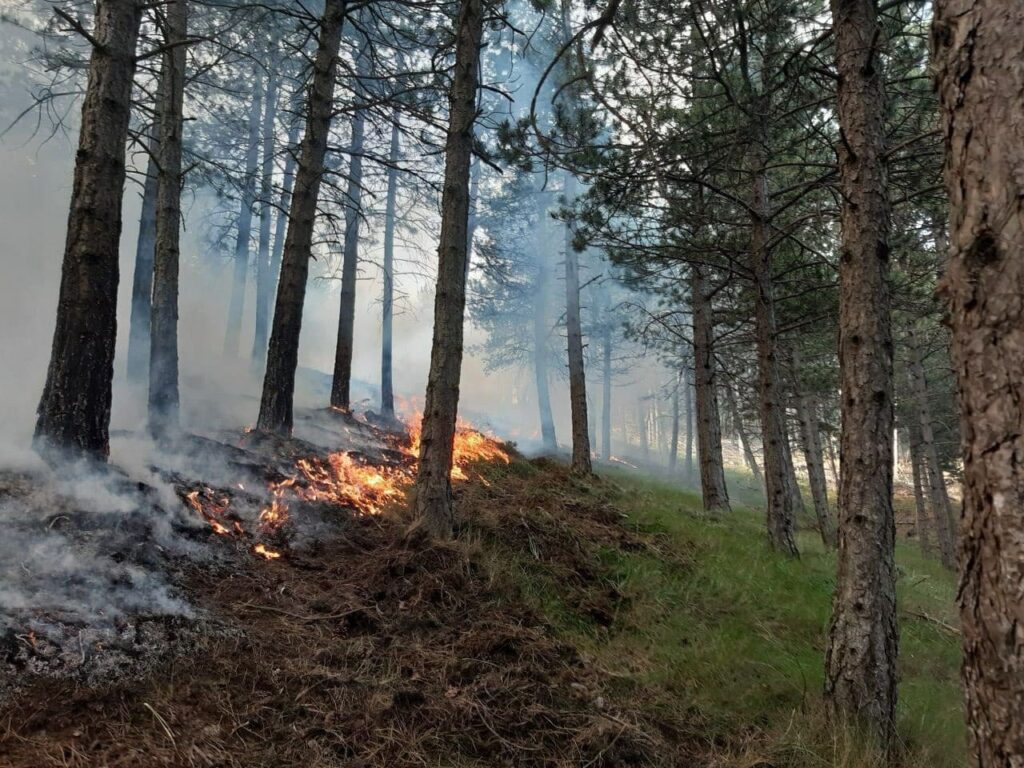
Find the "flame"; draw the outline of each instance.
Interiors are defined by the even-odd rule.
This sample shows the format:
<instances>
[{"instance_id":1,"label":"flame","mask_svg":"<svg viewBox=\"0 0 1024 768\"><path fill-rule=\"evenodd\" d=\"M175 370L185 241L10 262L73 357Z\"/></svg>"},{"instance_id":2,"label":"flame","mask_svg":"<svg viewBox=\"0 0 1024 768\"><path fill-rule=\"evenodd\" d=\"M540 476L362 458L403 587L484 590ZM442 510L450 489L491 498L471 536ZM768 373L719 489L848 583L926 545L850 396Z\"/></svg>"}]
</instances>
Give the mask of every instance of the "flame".
<instances>
[{"instance_id":1,"label":"flame","mask_svg":"<svg viewBox=\"0 0 1024 768\"><path fill-rule=\"evenodd\" d=\"M272 500L270 505L261 510L259 517L260 526L266 533L271 533L281 528L289 519L289 508L283 499L284 494L287 489L295 485L295 477L271 484L270 489L272 496Z\"/></svg>"},{"instance_id":2,"label":"flame","mask_svg":"<svg viewBox=\"0 0 1024 768\"><path fill-rule=\"evenodd\" d=\"M253 549L253 553L267 560L273 560L281 557L281 553L267 548L261 543L257 543Z\"/></svg>"},{"instance_id":3,"label":"flame","mask_svg":"<svg viewBox=\"0 0 1024 768\"><path fill-rule=\"evenodd\" d=\"M306 482L307 486L296 488L296 494L306 501L324 501L352 507L366 514L378 514L387 503L400 498L411 479L411 475L403 468L378 467L360 462L346 451L329 454L326 461L315 459L301 459L296 463Z\"/></svg>"},{"instance_id":4,"label":"flame","mask_svg":"<svg viewBox=\"0 0 1024 768\"><path fill-rule=\"evenodd\" d=\"M479 461L501 461L507 464L510 460L509 456L496 439L478 430L460 418L456 426L456 432L454 437L451 479L463 481L468 479L467 471L470 464ZM405 453L418 460L420 451L422 426L422 414L418 413L409 419L409 445L403 449Z\"/></svg>"},{"instance_id":5,"label":"flame","mask_svg":"<svg viewBox=\"0 0 1024 768\"><path fill-rule=\"evenodd\" d=\"M232 532L218 518L222 518L231 503L227 497L215 498L213 490L207 487L200 489L194 490L184 495L185 502L206 521L217 535L228 535ZM235 525L236 531L241 532L241 525L236 520Z\"/></svg>"}]
</instances>

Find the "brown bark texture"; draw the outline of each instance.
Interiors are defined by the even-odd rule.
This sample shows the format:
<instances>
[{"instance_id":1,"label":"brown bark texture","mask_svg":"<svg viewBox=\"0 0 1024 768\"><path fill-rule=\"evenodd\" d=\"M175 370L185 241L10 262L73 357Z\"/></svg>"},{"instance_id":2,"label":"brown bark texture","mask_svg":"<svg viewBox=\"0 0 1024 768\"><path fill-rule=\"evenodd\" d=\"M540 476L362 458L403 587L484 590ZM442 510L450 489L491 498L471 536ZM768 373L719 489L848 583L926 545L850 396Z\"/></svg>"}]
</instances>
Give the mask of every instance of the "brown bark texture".
<instances>
[{"instance_id":1,"label":"brown bark texture","mask_svg":"<svg viewBox=\"0 0 1024 768\"><path fill-rule=\"evenodd\" d=\"M438 261L431 362L428 378L421 435L421 446L415 492L415 512L430 534L440 537L450 537L453 531L453 508L450 482L462 363L466 276L466 261L468 255L469 180L476 107L475 101L478 78L478 59L483 27L483 9L481 0L461 0L456 25L456 50L450 102Z\"/></svg>"},{"instance_id":2,"label":"brown bark texture","mask_svg":"<svg viewBox=\"0 0 1024 768\"><path fill-rule=\"evenodd\" d=\"M826 698L835 715L861 723L882 744L889 745L893 737L897 687L896 659L898 646L894 554L895 529L892 504L893 364L887 277L890 221L885 152L885 93L880 51L881 33L873 0L831 0L838 80L838 114L842 137L838 145L841 198L840 293L840 333L839 346L842 428L838 522L839 538L838 569L826 661Z\"/></svg>"},{"instance_id":3,"label":"brown bark texture","mask_svg":"<svg viewBox=\"0 0 1024 768\"><path fill-rule=\"evenodd\" d=\"M973 755L980 768L1024 766L1024 378L1024 60L1024 4L1002 0L937 0L933 25L934 60L946 150L945 180L950 201L949 260L942 290L949 303L954 367L958 382L964 465L964 497L958 548L960 575L959 599L964 651L962 674Z\"/></svg>"},{"instance_id":4,"label":"brown bark texture","mask_svg":"<svg viewBox=\"0 0 1024 768\"><path fill-rule=\"evenodd\" d=\"M571 458L571 469L575 475L592 475L592 466L588 419L588 407L586 391L586 379L580 304L579 255L573 245L575 229L570 219L565 226L565 258L566 320L568 367L569 372L572 449ZM566 202L571 205L575 198L576 179L573 175L566 173Z\"/></svg>"},{"instance_id":5,"label":"brown bark texture","mask_svg":"<svg viewBox=\"0 0 1024 768\"><path fill-rule=\"evenodd\" d=\"M172 0L165 9L166 45L171 46L163 55L161 92L162 100L159 111L160 131L157 208L150 344L150 362L148 412L150 433L157 438L170 436L179 429L179 405L178 309L181 212L183 125L183 111L188 25L187 0Z\"/></svg>"},{"instance_id":6,"label":"brown bark texture","mask_svg":"<svg viewBox=\"0 0 1024 768\"><path fill-rule=\"evenodd\" d=\"M703 275L698 267L692 265L690 281L693 328L694 380L697 426L698 457L704 510L711 512L728 511L730 506L725 480L721 428L715 379L714 331L710 300L705 291Z\"/></svg>"},{"instance_id":7,"label":"brown bark texture","mask_svg":"<svg viewBox=\"0 0 1024 768\"><path fill-rule=\"evenodd\" d=\"M319 38L309 98L306 131L300 149L285 241L263 387L258 425L259 430L290 435L293 422L293 404L300 332L318 200L333 109L333 94L336 82L337 60L346 8L345 0L327 0L319 28Z\"/></svg>"},{"instance_id":8,"label":"brown bark texture","mask_svg":"<svg viewBox=\"0 0 1024 768\"><path fill-rule=\"evenodd\" d=\"M90 57L72 191L55 328L48 372L37 415L35 446L43 455L56 459L59 453L105 460L109 453L109 430L116 331L116 308L119 277L119 242L122 224L121 211L125 177L125 150L130 115L132 83L136 64L135 55L142 5L136 0L97 0L93 36L97 40Z\"/></svg>"}]
</instances>

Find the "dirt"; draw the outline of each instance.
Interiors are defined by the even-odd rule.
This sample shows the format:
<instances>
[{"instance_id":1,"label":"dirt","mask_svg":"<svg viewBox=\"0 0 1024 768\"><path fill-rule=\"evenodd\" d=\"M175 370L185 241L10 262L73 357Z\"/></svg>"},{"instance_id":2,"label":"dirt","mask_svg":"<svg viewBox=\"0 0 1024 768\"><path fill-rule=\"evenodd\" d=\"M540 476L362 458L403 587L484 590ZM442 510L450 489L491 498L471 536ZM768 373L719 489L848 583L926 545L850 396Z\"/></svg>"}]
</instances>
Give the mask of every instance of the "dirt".
<instances>
[{"instance_id":1,"label":"dirt","mask_svg":"<svg viewBox=\"0 0 1024 768\"><path fill-rule=\"evenodd\" d=\"M694 766L696 749L684 724L645 711L642 689L624 700L616 687L488 567L495 557L527 558L545 570L599 627L613 624L620 599L603 570L598 553L607 547L660 549L658 540L629 531L601 490L578 485L558 463L518 459L500 471L476 475L456 489L462 534L455 542L429 542L410 528L400 505L380 515L357 515L337 509L302 548L288 549L278 561L236 558L229 568L192 564L185 569L181 586L211 629L195 635L162 662L102 681L40 677L0 710L0 764L6 768L53 766L365 767L374 766Z\"/></svg>"}]
</instances>

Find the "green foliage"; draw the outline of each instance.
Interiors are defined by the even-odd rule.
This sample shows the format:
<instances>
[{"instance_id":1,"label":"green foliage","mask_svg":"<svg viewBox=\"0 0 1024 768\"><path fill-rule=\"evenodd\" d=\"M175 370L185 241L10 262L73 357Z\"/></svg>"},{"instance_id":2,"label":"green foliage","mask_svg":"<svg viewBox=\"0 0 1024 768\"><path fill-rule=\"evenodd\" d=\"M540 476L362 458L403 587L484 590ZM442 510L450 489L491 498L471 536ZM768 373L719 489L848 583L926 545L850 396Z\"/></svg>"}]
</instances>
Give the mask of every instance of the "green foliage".
<instances>
[{"instance_id":1,"label":"green foliage","mask_svg":"<svg viewBox=\"0 0 1024 768\"><path fill-rule=\"evenodd\" d=\"M706 738L715 765L834 766L861 768L886 765L884 758L853 729L828 723L822 709L823 662L836 564L812 530L800 535L801 560L788 560L768 550L761 513L746 507L716 518L703 514L698 495L626 472L614 472L609 499L628 514L628 527L655 538L655 550L637 550L606 546L600 552L604 578L621 597L612 627L606 628L592 621L563 597L560 585L535 566L522 570L524 590L546 617L616 679L620 695L642 692L651 714L682 709ZM961 766L967 760L958 675L959 639L956 635L953 578L936 561L923 559L911 545L898 547L901 636L899 727L903 765L937 768Z\"/></svg>"}]
</instances>

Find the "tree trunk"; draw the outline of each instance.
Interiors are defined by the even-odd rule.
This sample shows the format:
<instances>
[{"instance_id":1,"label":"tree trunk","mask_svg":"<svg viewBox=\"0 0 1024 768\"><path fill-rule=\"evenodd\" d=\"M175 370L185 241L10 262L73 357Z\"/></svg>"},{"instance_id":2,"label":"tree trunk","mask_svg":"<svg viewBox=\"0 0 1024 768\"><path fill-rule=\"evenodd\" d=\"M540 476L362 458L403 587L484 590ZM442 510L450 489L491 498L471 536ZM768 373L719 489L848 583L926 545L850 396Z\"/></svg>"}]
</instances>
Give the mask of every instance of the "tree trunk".
<instances>
[{"instance_id":1,"label":"tree trunk","mask_svg":"<svg viewBox=\"0 0 1024 768\"><path fill-rule=\"evenodd\" d=\"M680 389L682 385L682 374L677 372L676 383L672 393L672 417L669 450L668 469L670 475L674 475L678 460L678 448L680 425Z\"/></svg>"},{"instance_id":2,"label":"tree trunk","mask_svg":"<svg viewBox=\"0 0 1024 768\"><path fill-rule=\"evenodd\" d=\"M393 382L393 332L394 272L394 240L396 221L396 210L398 179L397 165L400 155L399 113L396 108L392 116L392 124L385 212L383 280L382 317L381 396L381 413L387 418L395 418Z\"/></svg>"},{"instance_id":3,"label":"tree trunk","mask_svg":"<svg viewBox=\"0 0 1024 768\"><path fill-rule=\"evenodd\" d=\"M299 135L303 121L296 113L292 118L288 136L286 157L282 177L282 184L277 206L278 211L274 228L274 241L270 263L270 275L269 280L271 297L276 295L285 242L297 162L297 155L301 148L299 144ZM294 108L296 112L302 109L301 90L297 90L293 97ZM268 322L274 319L268 314Z\"/></svg>"},{"instance_id":4,"label":"tree trunk","mask_svg":"<svg viewBox=\"0 0 1024 768\"><path fill-rule=\"evenodd\" d=\"M360 108L353 114L349 170L346 194L345 228L338 332L330 403L332 407L347 411L351 409L351 374L354 349L354 329L359 257L359 238L362 209L363 174L362 165L364 146L365 112ZM362 91L368 72L369 59L367 49L368 44L364 39L360 46L360 52L357 57L355 86L357 93Z\"/></svg>"},{"instance_id":5,"label":"tree trunk","mask_svg":"<svg viewBox=\"0 0 1024 768\"><path fill-rule=\"evenodd\" d=\"M570 220L565 224L565 268L567 348L569 375L572 436L572 455L571 466L573 474L592 475L592 465L588 425L585 369L580 309L579 260L573 244L575 230ZM566 193L566 204L571 205L576 196L576 178L567 171L565 175Z\"/></svg>"},{"instance_id":6,"label":"tree trunk","mask_svg":"<svg viewBox=\"0 0 1024 768\"><path fill-rule=\"evenodd\" d=\"M746 465L751 472L759 488L764 491L764 479L752 448L732 384L728 383L725 388L727 401L742 448Z\"/></svg>"},{"instance_id":7,"label":"tree trunk","mask_svg":"<svg viewBox=\"0 0 1024 768\"><path fill-rule=\"evenodd\" d=\"M612 337L611 325L606 321L602 333L602 456L606 461L610 460L612 453L611 439L612 435Z\"/></svg>"},{"instance_id":8,"label":"tree trunk","mask_svg":"<svg viewBox=\"0 0 1024 768\"><path fill-rule=\"evenodd\" d=\"M553 454L557 449L557 440L550 399L548 368L548 341L551 325L548 312L550 303L549 288L553 277L547 263L545 235L548 231L546 207L543 203L543 196L538 195L539 210L536 231L537 235L533 244L536 262L536 284L534 292L533 331L533 357L543 451Z\"/></svg>"},{"instance_id":9,"label":"tree trunk","mask_svg":"<svg viewBox=\"0 0 1024 768\"><path fill-rule=\"evenodd\" d=\"M921 449L919 429L912 417L908 427L910 437L909 444L912 468L912 476L916 513L915 528L922 554L929 557L932 551L930 541L929 522L923 487Z\"/></svg>"},{"instance_id":10,"label":"tree trunk","mask_svg":"<svg viewBox=\"0 0 1024 768\"><path fill-rule=\"evenodd\" d=\"M421 434L421 445L415 493L415 511L429 532L435 536L446 537L452 534L453 514L450 478L458 404L463 346L466 268L468 252L469 181L473 139L473 128L476 116L475 99L478 81L478 61L483 25L482 0L461 0L455 29L456 51L453 79L450 94L450 113L446 145L446 156L431 360Z\"/></svg>"},{"instance_id":11,"label":"tree trunk","mask_svg":"<svg viewBox=\"0 0 1024 768\"><path fill-rule=\"evenodd\" d=\"M129 337L127 356L127 376L129 381L140 384L147 380L149 368L151 309L154 257L156 238L156 214L158 183L158 163L160 119L159 111L164 99L159 85L154 104L154 118L147 144L147 168L142 198L132 286Z\"/></svg>"},{"instance_id":12,"label":"tree trunk","mask_svg":"<svg viewBox=\"0 0 1024 768\"><path fill-rule=\"evenodd\" d=\"M649 462L650 454L648 428L648 412L645 398L639 398L637 402L637 410L638 428L641 452L642 457L645 463Z\"/></svg>"},{"instance_id":13,"label":"tree trunk","mask_svg":"<svg viewBox=\"0 0 1024 768\"><path fill-rule=\"evenodd\" d=\"M257 67L255 71L247 135L247 151L238 217L232 282L224 346L224 356L238 356L249 264L250 245L257 174L258 176L263 93L262 82L262 67Z\"/></svg>"},{"instance_id":14,"label":"tree trunk","mask_svg":"<svg viewBox=\"0 0 1024 768\"><path fill-rule=\"evenodd\" d=\"M260 365L265 361L269 328L269 312L275 277L271 271L271 229L274 207L272 202L276 128L278 79L277 69L281 61L280 53L276 49L271 57L266 89L262 133L262 159L260 201L260 222L257 258L255 328L251 357L255 364Z\"/></svg>"},{"instance_id":15,"label":"tree trunk","mask_svg":"<svg viewBox=\"0 0 1024 768\"><path fill-rule=\"evenodd\" d=\"M683 372L684 380L685 406L686 444L685 453L685 481L687 485L692 485L694 476L693 450L694 446L694 394L688 371L684 364Z\"/></svg>"},{"instance_id":16,"label":"tree trunk","mask_svg":"<svg viewBox=\"0 0 1024 768\"><path fill-rule=\"evenodd\" d=\"M964 653L962 672L973 753L979 768L1024 765L1024 633L1022 615L1024 600L1024 471L1021 460L1024 449L1024 344L1020 335L1024 322L1024 168L1024 10L1019 3L987 0L969 3L937 0L932 36L946 147L946 184L951 206L949 261L942 289L950 305L953 359L958 381L964 463L964 497L958 544L960 571L959 597Z\"/></svg>"},{"instance_id":17,"label":"tree trunk","mask_svg":"<svg viewBox=\"0 0 1024 768\"><path fill-rule=\"evenodd\" d=\"M188 28L188 0L173 0L165 8L165 42L170 48L164 52L161 75L160 140L155 254L153 273L152 316L148 410L150 434L155 438L165 438L177 433L179 426L178 300L181 215L183 124L183 108Z\"/></svg>"},{"instance_id":18,"label":"tree trunk","mask_svg":"<svg viewBox=\"0 0 1024 768\"><path fill-rule=\"evenodd\" d=\"M698 430L698 456L700 467L701 486L704 509L709 512L728 511L730 507L725 480L721 438L721 429L715 380L714 343L714 333L710 301L705 293L703 275L698 267L691 265L691 302L693 319L694 377ZM690 460L688 447L688 465Z\"/></svg>"},{"instance_id":19,"label":"tree trunk","mask_svg":"<svg viewBox=\"0 0 1024 768\"><path fill-rule=\"evenodd\" d=\"M122 222L121 213L125 176L125 155L136 47L142 6L137 0L97 0L93 36L100 43L91 51L70 206L55 329L48 372L37 415L35 444L38 451L54 461L62 451L71 456L86 456L105 461L109 453L109 429L116 330L116 310L119 275L119 244Z\"/></svg>"},{"instance_id":20,"label":"tree trunk","mask_svg":"<svg viewBox=\"0 0 1024 768\"><path fill-rule=\"evenodd\" d=\"M333 94L336 81L337 59L346 7L345 0L326 0L324 14L319 26L319 41L314 63L313 82L309 94L307 125L299 156L274 313L261 401L258 429L290 436L293 420L293 401L303 309L318 199L333 109Z\"/></svg>"},{"instance_id":21,"label":"tree trunk","mask_svg":"<svg viewBox=\"0 0 1024 768\"><path fill-rule=\"evenodd\" d=\"M798 554L794 536L795 504L792 485L787 473L791 472L777 358L776 325L773 294L771 252L768 243L768 228L769 207L767 179L764 169L763 151L754 152L755 173L751 209L752 232L751 253L751 266L754 282L757 357L758 361L758 387L766 495L767 530L769 542L775 550L792 557Z\"/></svg>"},{"instance_id":22,"label":"tree trunk","mask_svg":"<svg viewBox=\"0 0 1024 768\"><path fill-rule=\"evenodd\" d=\"M471 164L471 169L469 193L470 201L469 216L467 226L467 257L465 267L467 286L472 263L473 245L477 223L477 213L479 194L479 185L481 170L479 158L474 157Z\"/></svg>"},{"instance_id":23,"label":"tree trunk","mask_svg":"<svg viewBox=\"0 0 1024 768\"><path fill-rule=\"evenodd\" d=\"M793 379L796 406L801 433L801 441L808 474L808 480L817 521L822 540L827 548L835 548L837 544L836 532L829 505L823 453L820 436L818 416L814 401L806 392L800 378L801 365L798 353L794 348L792 355Z\"/></svg>"},{"instance_id":24,"label":"tree trunk","mask_svg":"<svg viewBox=\"0 0 1024 768\"><path fill-rule=\"evenodd\" d=\"M939 461L934 439L933 424L929 406L927 383L918 345L912 328L908 332L908 346L911 360L908 370L917 418L916 431L919 441L919 457L925 472L921 480L926 480L933 513L942 564L949 569L955 567L955 535L948 491Z\"/></svg>"},{"instance_id":25,"label":"tree trunk","mask_svg":"<svg viewBox=\"0 0 1024 768\"><path fill-rule=\"evenodd\" d=\"M889 219L888 186L885 163L885 93L879 44L881 33L873 0L832 0L838 79L838 116L843 138L838 147L841 197L840 302L841 473L838 497L839 546L838 573L826 661L826 697L833 711L862 722L887 746L894 735L898 636L895 587L894 546L895 532L892 502L892 435L893 418L892 347L887 286Z\"/></svg>"}]
</instances>

